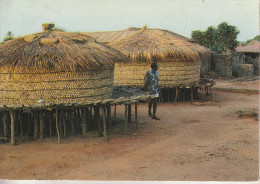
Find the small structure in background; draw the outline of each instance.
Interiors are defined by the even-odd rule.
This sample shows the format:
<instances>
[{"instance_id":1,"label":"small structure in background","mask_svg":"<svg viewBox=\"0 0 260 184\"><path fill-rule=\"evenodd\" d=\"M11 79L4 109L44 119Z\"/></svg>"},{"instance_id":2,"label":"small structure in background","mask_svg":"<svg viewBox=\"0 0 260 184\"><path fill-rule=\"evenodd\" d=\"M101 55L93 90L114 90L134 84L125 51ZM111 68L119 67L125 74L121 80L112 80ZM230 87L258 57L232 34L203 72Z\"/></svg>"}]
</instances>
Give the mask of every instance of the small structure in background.
<instances>
[{"instance_id":1,"label":"small structure in background","mask_svg":"<svg viewBox=\"0 0 260 184\"><path fill-rule=\"evenodd\" d=\"M259 75L259 70L260 52L260 41L256 40L252 40L252 41L247 44L247 45L236 48L236 52L239 53L239 56L242 57L244 56L244 63L239 63L242 64L252 64L253 66L254 75Z\"/></svg>"}]
</instances>

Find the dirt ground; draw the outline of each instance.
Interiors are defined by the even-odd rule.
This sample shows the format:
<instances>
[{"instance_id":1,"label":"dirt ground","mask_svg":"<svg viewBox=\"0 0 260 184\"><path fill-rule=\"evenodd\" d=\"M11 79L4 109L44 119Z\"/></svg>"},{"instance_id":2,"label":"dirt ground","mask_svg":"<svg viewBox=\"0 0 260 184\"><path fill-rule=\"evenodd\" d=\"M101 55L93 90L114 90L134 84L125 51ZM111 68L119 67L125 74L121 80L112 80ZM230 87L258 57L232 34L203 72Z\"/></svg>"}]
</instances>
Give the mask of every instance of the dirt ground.
<instances>
[{"instance_id":1,"label":"dirt ground","mask_svg":"<svg viewBox=\"0 0 260 184\"><path fill-rule=\"evenodd\" d=\"M246 110L259 111L259 94L239 93L234 93L214 91L212 100L205 102L197 102L193 104L189 102L158 104L158 116L162 119L159 121L150 119L147 115L147 104L138 106L138 129L135 131L135 123L130 123L127 131L124 131L123 121L109 130L109 141L97 136L96 132L91 132L85 137L71 137L62 139L62 144L57 144L57 138L49 138L42 141L21 142L15 146L8 144L0 144L0 179L30 180L34 179L43 180L146 180L203 181L253 181L258 180L259 174L259 125L258 120L251 118L241 118L235 113L240 110ZM124 111L123 106L118 109L117 116L122 119ZM248 83L237 83L235 85L247 87ZM255 81L253 89L260 81Z\"/></svg>"}]
</instances>

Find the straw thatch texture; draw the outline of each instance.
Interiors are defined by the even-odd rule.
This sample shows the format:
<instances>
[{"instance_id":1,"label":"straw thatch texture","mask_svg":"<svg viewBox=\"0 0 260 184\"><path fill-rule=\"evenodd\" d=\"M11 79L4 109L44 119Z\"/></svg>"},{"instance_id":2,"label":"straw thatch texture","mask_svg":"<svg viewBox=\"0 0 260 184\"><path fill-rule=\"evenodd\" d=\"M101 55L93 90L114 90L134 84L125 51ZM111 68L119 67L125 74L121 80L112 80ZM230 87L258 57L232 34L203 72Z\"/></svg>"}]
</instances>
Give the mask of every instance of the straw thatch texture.
<instances>
[{"instance_id":1,"label":"straw thatch texture","mask_svg":"<svg viewBox=\"0 0 260 184\"><path fill-rule=\"evenodd\" d=\"M148 62L150 63L158 60L166 62L172 62L174 59L174 62L184 62L195 61L200 60L198 53L192 48L187 45L187 42L181 39L175 38L159 30L153 30L143 29L126 38L120 40L116 42L113 42L108 45L120 51L127 56L134 62Z\"/></svg>"},{"instance_id":2,"label":"straw thatch texture","mask_svg":"<svg viewBox=\"0 0 260 184\"><path fill-rule=\"evenodd\" d=\"M113 70L105 70L101 71L75 72L64 72L42 73L15 73L11 74L1 70L0 77L0 103L8 105L17 105L22 104L26 105L31 104L35 104L40 99L44 99L46 103L73 103L85 101L94 101L109 98L111 97L113 84Z\"/></svg>"},{"instance_id":3,"label":"straw thatch texture","mask_svg":"<svg viewBox=\"0 0 260 184\"><path fill-rule=\"evenodd\" d=\"M142 87L143 83L143 79L146 72L150 67L150 63L156 61L159 66L159 84L162 88L166 88L182 86L190 86L196 84L198 84L200 76L200 67L201 61L198 52L194 48L190 47L188 41L182 39L174 38L169 34L159 30L151 30L143 29L138 32L124 39L109 44L111 47L116 48L131 59L131 63L117 63L115 66L114 81L114 85L125 85Z\"/></svg>"},{"instance_id":4,"label":"straw thatch texture","mask_svg":"<svg viewBox=\"0 0 260 184\"><path fill-rule=\"evenodd\" d=\"M73 103L85 101L92 101L110 98L112 94L114 63L127 60L124 56L114 49L99 43L93 39L85 35L54 31L47 31L40 33L18 38L7 42L0 46L0 104L10 105L21 104L35 104L40 99L45 99L45 103Z\"/></svg>"},{"instance_id":5,"label":"straw thatch texture","mask_svg":"<svg viewBox=\"0 0 260 184\"><path fill-rule=\"evenodd\" d=\"M162 62L158 63L159 67L158 71L159 75L159 86L162 88L169 88L185 86L190 86L197 85L199 81L200 77L200 62ZM116 63L114 73L114 85L117 86L117 85L137 87L143 87L144 83L144 77L146 73L151 67L145 63L128 63L130 64L122 63Z\"/></svg>"}]
</instances>

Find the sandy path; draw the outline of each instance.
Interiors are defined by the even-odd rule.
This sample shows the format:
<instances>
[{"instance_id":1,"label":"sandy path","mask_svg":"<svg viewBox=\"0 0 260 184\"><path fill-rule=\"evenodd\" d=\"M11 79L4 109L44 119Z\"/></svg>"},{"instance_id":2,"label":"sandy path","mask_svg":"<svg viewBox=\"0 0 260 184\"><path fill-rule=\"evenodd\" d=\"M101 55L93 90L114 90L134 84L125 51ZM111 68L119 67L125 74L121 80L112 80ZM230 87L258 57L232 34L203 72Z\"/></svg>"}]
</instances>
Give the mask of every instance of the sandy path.
<instances>
[{"instance_id":1,"label":"sandy path","mask_svg":"<svg viewBox=\"0 0 260 184\"><path fill-rule=\"evenodd\" d=\"M123 124L115 125L109 133L110 140L106 142L103 138L97 138L95 132L90 133L87 137L73 137L62 139L62 144L58 146L56 138L36 141L20 143L16 146L5 144L0 144L0 179L30 179L61 180L65 179L74 180L191 180L202 181L206 180L221 181L250 181L258 179L259 166L258 162L259 146L259 122L251 118L238 118L236 114L237 110L252 110L258 112L259 95L253 95L234 93L214 92L213 101L209 101L202 104L198 103L194 106L190 103L166 104L159 104L158 115L161 119L160 121L152 120L147 117L147 105L139 105L139 120L143 122L135 132L133 123L131 123L128 132L123 132ZM123 118L123 105L118 111L118 116Z\"/></svg>"}]
</instances>

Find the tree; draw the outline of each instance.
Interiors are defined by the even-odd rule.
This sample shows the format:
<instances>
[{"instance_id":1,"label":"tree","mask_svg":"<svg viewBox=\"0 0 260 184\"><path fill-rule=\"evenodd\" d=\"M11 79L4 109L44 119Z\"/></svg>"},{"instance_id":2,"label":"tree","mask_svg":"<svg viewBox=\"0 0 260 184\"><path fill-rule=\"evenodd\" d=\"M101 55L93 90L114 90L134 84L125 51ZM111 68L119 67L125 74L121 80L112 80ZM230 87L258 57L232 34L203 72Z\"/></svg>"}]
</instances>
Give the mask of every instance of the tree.
<instances>
[{"instance_id":1,"label":"tree","mask_svg":"<svg viewBox=\"0 0 260 184\"><path fill-rule=\"evenodd\" d=\"M204 40L205 42L204 36L205 38L205 33L204 32L199 30L194 30L196 31L192 31L192 39L197 43L201 45L205 45Z\"/></svg>"},{"instance_id":2,"label":"tree","mask_svg":"<svg viewBox=\"0 0 260 184\"><path fill-rule=\"evenodd\" d=\"M239 34L239 30L234 26L230 25L225 22L223 22L219 24L217 28L213 27L214 26L209 26L206 31L202 31L198 30L192 32L192 39L193 39L199 44L208 48L217 53L223 53L229 51L234 51L236 47L237 47L239 43L237 40L237 35Z\"/></svg>"},{"instance_id":3,"label":"tree","mask_svg":"<svg viewBox=\"0 0 260 184\"><path fill-rule=\"evenodd\" d=\"M8 31L6 35L6 36L1 43L2 44L7 41L10 40L14 39L14 37L11 31Z\"/></svg>"}]
</instances>

